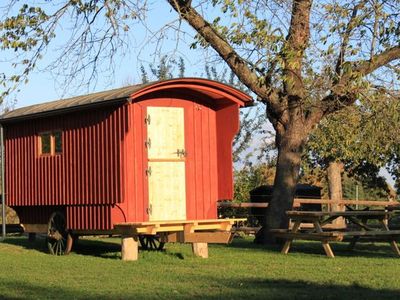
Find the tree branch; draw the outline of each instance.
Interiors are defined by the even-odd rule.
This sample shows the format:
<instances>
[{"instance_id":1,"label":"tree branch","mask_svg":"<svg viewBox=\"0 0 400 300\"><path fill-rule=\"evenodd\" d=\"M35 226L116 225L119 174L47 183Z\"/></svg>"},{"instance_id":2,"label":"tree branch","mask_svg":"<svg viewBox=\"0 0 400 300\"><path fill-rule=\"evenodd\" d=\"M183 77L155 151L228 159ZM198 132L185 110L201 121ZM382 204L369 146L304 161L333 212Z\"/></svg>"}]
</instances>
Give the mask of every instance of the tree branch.
<instances>
[{"instance_id":1,"label":"tree branch","mask_svg":"<svg viewBox=\"0 0 400 300\"><path fill-rule=\"evenodd\" d=\"M252 91L269 104L271 104L269 99L269 87L268 87L260 82L258 77L248 66L245 61L229 44L225 39L218 34L214 29L194 8L190 6L191 1L179 0L167 0L170 5L177 11L179 15L189 23L220 56L225 61L240 80L242 82Z\"/></svg>"},{"instance_id":2,"label":"tree branch","mask_svg":"<svg viewBox=\"0 0 400 300\"><path fill-rule=\"evenodd\" d=\"M292 16L289 31L282 54L285 64L284 68L285 82L285 90L289 96L296 96L296 101L304 97L304 87L302 81L302 77L301 73L303 60L305 51L308 46L310 35L310 13L312 4L312 0L297 0L293 2L292 9Z\"/></svg>"},{"instance_id":3,"label":"tree branch","mask_svg":"<svg viewBox=\"0 0 400 300\"><path fill-rule=\"evenodd\" d=\"M355 5L352 11L352 14L350 19L347 25L345 30L340 48L339 56L338 57L335 70L338 75L340 74L342 65L343 64L345 55L349 41L351 33L356 26L357 25L358 17L357 19L358 10L364 7L366 1L362 1Z\"/></svg>"},{"instance_id":4,"label":"tree branch","mask_svg":"<svg viewBox=\"0 0 400 300\"><path fill-rule=\"evenodd\" d=\"M369 75L370 74L381 67L395 60L396 60L400 59L400 46L395 46L393 47L388 49L379 54L372 56L370 60L362 61L358 62L355 67L353 71L358 73L363 76Z\"/></svg>"}]
</instances>

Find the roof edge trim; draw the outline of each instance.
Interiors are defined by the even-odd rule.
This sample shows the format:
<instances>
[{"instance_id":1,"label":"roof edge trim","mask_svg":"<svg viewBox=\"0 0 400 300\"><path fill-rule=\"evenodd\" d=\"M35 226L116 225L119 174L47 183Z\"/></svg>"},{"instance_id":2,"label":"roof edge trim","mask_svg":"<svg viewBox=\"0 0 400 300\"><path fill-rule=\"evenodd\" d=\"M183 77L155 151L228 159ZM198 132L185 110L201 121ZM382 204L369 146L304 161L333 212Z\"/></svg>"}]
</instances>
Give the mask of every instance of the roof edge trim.
<instances>
[{"instance_id":1,"label":"roof edge trim","mask_svg":"<svg viewBox=\"0 0 400 300\"><path fill-rule=\"evenodd\" d=\"M147 86L133 93L131 96L132 101L147 94L159 91L178 88L183 88L197 90L201 90L211 92L222 96L233 102L234 102L240 106L249 106L253 104L253 99L247 94L233 87L226 84L211 80L199 78L181 78L177 79L173 79L154 83Z\"/></svg>"}]
</instances>

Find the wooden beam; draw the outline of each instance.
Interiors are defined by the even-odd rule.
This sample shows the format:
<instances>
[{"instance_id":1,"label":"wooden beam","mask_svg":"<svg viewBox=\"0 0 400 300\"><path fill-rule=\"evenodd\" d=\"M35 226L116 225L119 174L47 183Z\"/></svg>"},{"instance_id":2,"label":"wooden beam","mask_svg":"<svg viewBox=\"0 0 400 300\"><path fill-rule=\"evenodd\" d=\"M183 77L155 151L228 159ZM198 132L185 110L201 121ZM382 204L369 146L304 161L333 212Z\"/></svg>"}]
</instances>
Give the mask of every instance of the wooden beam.
<instances>
[{"instance_id":1,"label":"wooden beam","mask_svg":"<svg viewBox=\"0 0 400 300\"><path fill-rule=\"evenodd\" d=\"M73 230L73 234L77 236L92 235L117 235L122 234L113 230Z\"/></svg>"},{"instance_id":2,"label":"wooden beam","mask_svg":"<svg viewBox=\"0 0 400 300\"><path fill-rule=\"evenodd\" d=\"M151 234L155 234L165 232L175 232L189 230L192 232L197 231L206 231L215 230L226 231L230 231L234 223L247 220L248 219L243 218L238 219L227 219L205 220L198 220L176 221L162 221L140 222L131 223L131 222L115 224L114 227L116 233L123 235Z\"/></svg>"},{"instance_id":3,"label":"wooden beam","mask_svg":"<svg viewBox=\"0 0 400 300\"><path fill-rule=\"evenodd\" d=\"M193 233L186 234L186 232L184 236L184 242L187 243L226 243L224 244L230 243L233 237L233 234L229 232L197 232Z\"/></svg>"},{"instance_id":4,"label":"wooden beam","mask_svg":"<svg viewBox=\"0 0 400 300\"><path fill-rule=\"evenodd\" d=\"M221 207L236 208L267 208L269 203L265 202L260 203L250 202L236 203L228 202L218 202L217 205L217 207Z\"/></svg>"},{"instance_id":5,"label":"wooden beam","mask_svg":"<svg viewBox=\"0 0 400 300\"><path fill-rule=\"evenodd\" d=\"M24 232L29 233L47 233L48 231L48 225L46 224L20 224L23 226L24 230Z\"/></svg>"}]
</instances>

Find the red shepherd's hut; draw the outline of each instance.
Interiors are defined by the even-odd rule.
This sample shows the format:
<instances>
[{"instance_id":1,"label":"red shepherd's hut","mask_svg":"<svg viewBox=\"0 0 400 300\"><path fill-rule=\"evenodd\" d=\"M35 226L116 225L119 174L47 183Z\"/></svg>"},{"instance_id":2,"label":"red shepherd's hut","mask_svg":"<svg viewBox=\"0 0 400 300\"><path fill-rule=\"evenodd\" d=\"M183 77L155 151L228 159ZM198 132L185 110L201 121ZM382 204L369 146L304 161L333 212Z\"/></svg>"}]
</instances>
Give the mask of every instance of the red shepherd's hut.
<instances>
[{"instance_id":1,"label":"red shepherd's hut","mask_svg":"<svg viewBox=\"0 0 400 300\"><path fill-rule=\"evenodd\" d=\"M205 220L217 218L217 200L232 199L233 187L232 162L232 141L239 128L239 108L251 102L250 96L230 86L218 82L202 79L184 78L137 85L20 108L3 114L0 121L4 131L5 163L7 204L17 211L19 217L27 232L49 231L55 222L76 234L98 233L114 230L114 224L179 220Z\"/></svg>"}]
</instances>

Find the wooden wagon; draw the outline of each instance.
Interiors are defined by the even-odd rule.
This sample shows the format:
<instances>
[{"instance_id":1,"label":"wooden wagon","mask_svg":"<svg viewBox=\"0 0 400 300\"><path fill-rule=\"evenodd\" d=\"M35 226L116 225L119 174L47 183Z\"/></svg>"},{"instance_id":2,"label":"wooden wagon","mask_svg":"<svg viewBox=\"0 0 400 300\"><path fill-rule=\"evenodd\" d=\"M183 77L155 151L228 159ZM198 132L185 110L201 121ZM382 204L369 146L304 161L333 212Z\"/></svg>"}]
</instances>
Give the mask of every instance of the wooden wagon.
<instances>
[{"instance_id":1,"label":"wooden wagon","mask_svg":"<svg viewBox=\"0 0 400 300\"><path fill-rule=\"evenodd\" d=\"M208 233L210 241L217 241L221 231L227 231L226 221L217 220L217 200L232 199L233 187L232 158L232 141L239 128L239 108L251 103L250 96L228 85L204 79L184 78L132 86L21 108L5 113L0 120L4 133L5 161L5 191L8 205L17 211L27 233L47 232L50 251L56 255L70 252L73 236L93 234L123 234L136 240L139 234L143 247L160 247L153 238L161 235L165 242L178 232L186 232L183 238L174 238L178 241L193 241L194 232ZM160 230L156 225L173 221L176 226L167 230ZM204 234L198 240L202 242L207 240ZM208 220L203 226L198 222Z\"/></svg>"}]
</instances>

